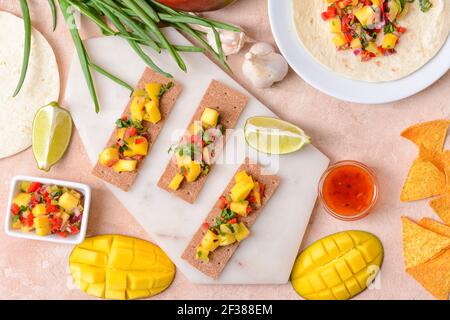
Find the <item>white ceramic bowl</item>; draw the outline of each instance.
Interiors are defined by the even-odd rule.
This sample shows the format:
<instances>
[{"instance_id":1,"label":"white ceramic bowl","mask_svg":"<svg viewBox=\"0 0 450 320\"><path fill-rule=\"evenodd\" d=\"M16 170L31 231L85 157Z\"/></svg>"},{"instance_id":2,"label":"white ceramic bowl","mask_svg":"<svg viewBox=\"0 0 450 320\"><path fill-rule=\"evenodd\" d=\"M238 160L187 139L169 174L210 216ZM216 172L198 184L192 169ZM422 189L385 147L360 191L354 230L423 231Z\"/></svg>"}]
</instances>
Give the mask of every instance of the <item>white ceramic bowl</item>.
<instances>
[{"instance_id":1,"label":"white ceramic bowl","mask_svg":"<svg viewBox=\"0 0 450 320\"><path fill-rule=\"evenodd\" d=\"M5 231L7 235L15 237L36 240L53 242L67 244L80 244L85 238L88 221L91 197L91 189L88 185L66 181L51 179L27 176L15 176L12 180L9 196L5 224ZM32 232L28 233L12 229L12 214L10 210L13 199L20 191L20 185L22 181L37 182L44 184L52 184L73 189L83 194L84 198L84 210L79 233L75 235L69 235L65 238L57 235L39 236Z\"/></svg>"},{"instance_id":2,"label":"white ceramic bowl","mask_svg":"<svg viewBox=\"0 0 450 320\"><path fill-rule=\"evenodd\" d=\"M436 56L421 68L407 77L394 81L374 83L352 80L331 71L319 64L307 51L298 38L296 29L294 24L292 0L268 0L269 15L272 31L277 44L281 52L295 72L313 87L333 97L346 101L364 104L379 104L393 102L413 95L425 89L444 75L450 69L450 37Z\"/></svg>"}]
</instances>

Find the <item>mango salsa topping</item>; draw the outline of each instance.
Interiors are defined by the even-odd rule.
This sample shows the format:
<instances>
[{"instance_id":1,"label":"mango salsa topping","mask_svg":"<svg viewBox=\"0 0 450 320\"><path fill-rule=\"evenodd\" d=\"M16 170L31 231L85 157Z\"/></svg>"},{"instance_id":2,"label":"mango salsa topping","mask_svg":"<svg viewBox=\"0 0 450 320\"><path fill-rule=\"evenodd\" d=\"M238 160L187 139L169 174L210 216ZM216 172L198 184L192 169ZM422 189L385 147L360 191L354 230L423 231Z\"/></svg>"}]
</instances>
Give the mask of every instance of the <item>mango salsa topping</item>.
<instances>
[{"instance_id":1,"label":"mango salsa topping","mask_svg":"<svg viewBox=\"0 0 450 320\"><path fill-rule=\"evenodd\" d=\"M240 242L249 236L250 232L246 225L242 219L261 207L261 200L264 196L265 185L256 181L249 175L244 170L235 175L235 184L229 193L220 197L220 205L221 213L216 219L214 225L212 226L205 222L202 226L206 233L201 242L197 248L196 259L209 262L209 254L217 249L218 247L231 245L237 241Z\"/></svg>"},{"instance_id":2,"label":"mango salsa topping","mask_svg":"<svg viewBox=\"0 0 450 320\"><path fill-rule=\"evenodd\" d=\"M388 56L396 53L395 47L399 42L400 37L408 30L400 25L401 20L408 12L408 6L415 0L325 0L328 5L327 10L321 14L323 20L329 23L330 32L334 35L332 41L338 50L352 50L354 55L360 57L363 62L369 61L374 58L380 56ZM419 4L422 11L426 12L432 7L432 3L428 0L420 0Z\"/></svg>"},{"instance_id":3,"label":"mango salsa topping","mask_svg":"<svg viewBox=\"0 0 450 320\"><path fill-rule=\"evenodd\" d=\"M142 122L146 121L156 125L161 119L161 113L159 107L160 98L169 90L174 86L173 82L169 82L166 86L158 83L147 83L144 89L136 89L133 94L133 99L130 106L130 116L125 115L116 121L117 133L115 143L109 147L103 150L99 156L99 161L101 165L112 168L116 172L132 172L137 170L139 164L148 153L149 147L149 135Z\"/></svg>"},{"instance_id":4,"label":"mango salsa topping","mask_svg":"<svg viewBox=\"0 0 450 320\"><path fill-rule=\"evenodd\" d=\"M210 167L214 162L219 152L223 145L224 128L220 123L220 115L217 110L207 107L203 112L199 121L194 121L188 131L177 145L172 147L169 151L173 154L173 158L179 168L179 172L173 177L168 187L174 191L179 189L185 179L188 183L196 181L202 175L208 175Z\"/></svg>"},{"instance_id":5,"label":"mango salsa topping","mask_svg":"<svg viewBox=\"0 0 450 320\"><path fill-rule=\"evenodd\" d=\"M37 182L31 182L25 181L21 183L21 191L15 196L10 210L12 214L12 227L23 232L30 232L34 231L36 235L43 236L54 234L63 237L70 235L74 235L79 233L83 214L84 197L81 193L75 190L53 185L48 185Z\"/></svg>"}]
</instances>

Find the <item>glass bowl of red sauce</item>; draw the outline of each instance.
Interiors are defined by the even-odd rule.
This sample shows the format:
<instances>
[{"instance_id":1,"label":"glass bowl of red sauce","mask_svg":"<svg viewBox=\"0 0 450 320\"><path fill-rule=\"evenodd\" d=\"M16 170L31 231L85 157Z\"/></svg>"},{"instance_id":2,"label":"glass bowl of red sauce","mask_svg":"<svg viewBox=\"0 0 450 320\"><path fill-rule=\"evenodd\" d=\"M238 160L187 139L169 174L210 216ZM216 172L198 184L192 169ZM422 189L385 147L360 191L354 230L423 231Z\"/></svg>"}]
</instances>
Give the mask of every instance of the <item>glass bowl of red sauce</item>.
<instances>
[{"instance_id":1,"label":"glass bowl of red sauce","mask_svg":"<svg viewBox=\"0 0 450 320\"><path fill-rule=\"evenodd\" d=\"M323 206L329 214L338 219L346 221L353 221L361 219L367 216L375 206L378 199L379 191L378 181L372 169L357 161L345 160L336 163L328 168L323 175L319 183L319 197Z\"/></svg>"}]
</instances>

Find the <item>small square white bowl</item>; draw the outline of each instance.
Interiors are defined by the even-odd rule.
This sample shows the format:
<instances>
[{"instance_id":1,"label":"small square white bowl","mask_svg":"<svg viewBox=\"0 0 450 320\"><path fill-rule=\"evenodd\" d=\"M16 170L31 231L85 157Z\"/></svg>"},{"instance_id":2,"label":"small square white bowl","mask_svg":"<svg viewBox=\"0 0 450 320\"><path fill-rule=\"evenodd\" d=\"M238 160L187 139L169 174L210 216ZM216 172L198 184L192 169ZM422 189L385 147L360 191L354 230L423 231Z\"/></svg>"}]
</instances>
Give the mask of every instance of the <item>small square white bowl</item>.
<instances>
[{"instance_id":1,"label":"small square white bowl","mask_svg":"<svg viewBox=\"0 0 450 320\"><path fill-rule=\"evenodd\" d=\"M15 176L12 180L10 190L5 225L5 231L7 235L20 238L44 241L67 244L78 244L84 241L86 234L91 198L91 189L88 185L66 181L36 177L26 176ZM12 229L12 214L10 209L14 198L20 191L20 185L22 181L37 182L47 184L56 185L73 189L83 194L84 198L84 210L79 233L75 235L69 235L65 238L54 234L46 236L39 236L32 232L28 233Z\"/></svg>"}]
</instances>

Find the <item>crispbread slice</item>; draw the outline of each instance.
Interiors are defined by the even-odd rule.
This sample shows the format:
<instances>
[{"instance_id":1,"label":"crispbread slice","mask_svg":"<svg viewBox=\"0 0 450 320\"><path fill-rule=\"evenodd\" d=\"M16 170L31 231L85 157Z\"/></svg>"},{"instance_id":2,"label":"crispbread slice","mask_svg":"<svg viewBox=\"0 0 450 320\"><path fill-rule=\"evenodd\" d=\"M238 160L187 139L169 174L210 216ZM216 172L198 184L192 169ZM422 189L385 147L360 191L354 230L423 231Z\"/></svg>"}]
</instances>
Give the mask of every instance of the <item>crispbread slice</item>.
<instances>
[{"instance_id":1,"label":"crispbread slice","mask_svg":"<svg viewBox=\"0 0 450 320\"><path fill-rule=\"evenodd\" d=\"M220 122L226 130L235 128L236 124L248 101L248 97L237 91L232 89L218 81L213 80L210 84L199 105L188 127L195 121L200 121L201 116L205 108L208 107L215 109L220 113ZM174 161L170 161L158 182L159 187L167 191L172 193L191 204L195 202L202 188L206 181L208 175L201 175L196 181L188 183L183 182L178 190L175 192L168 187L172 179L179 171L179 169ZM213 165L210 165L210 172L211 172ZM225 136L224 144L227 139Z\"/></svg>"},{"instance_id":2,"label":"crispbread slice","mask_svg":"<svg viewBox=\"0 0 450 320\"><path fill-rule=\"evenodd\" d=\"M208 276L214 278L218 278L232 256L239 246L238 242L228 246L219 247L209 255L209 262L204 262L196 259L196 248L200 243L205 233L200 227L194 235L192 239L182 255L182 258ZM262 200L262 204L260 208L254 211L246 217L240 218L249 228L253 225L265 206L276 190L280 183L279 177L275 175L266 175L262 174L262 168L256 164L251 164L247 158L245 163L241 165L237 172L241 171L245 171L255 179L265 185L265 195ZM211 225L215 224L215 218L220 215L221 211L220 206L221 202L220 198L209 213L205 221ZM227 195L235 184L234 176L223 193Z\"/></svg>"},{"instance_id":3,"label":"crispbread slice","mask_svg":"<svg viewBox=\"0 0 450 320\"><path fill-rule=\"evenodd\" d=\"M154 82L155 83L167 84L172 81L175 85L161 97L160 104L159 106L162 119L157 124L153 124L143 120L142 124L148 133L149 139L149 148L148 153L150 153L152 147L164 125L166 120L174 106L178 97L182 90L182 86L178 83L148 68L146 68L136 87L138 89L144 89L146 83ZM92 171L92 174L116 186L125 191L129 190L138 175L139 167L137 171L117 173L111 168L103 166L98 162ZM116 142L117 130L116 126L106 146L111 146ZM131 98L126 107L122 115L123 116L130 116L130 106L133 99ZM139 164L140 167L145 159Z\"/></svg>"}]
</instances>

